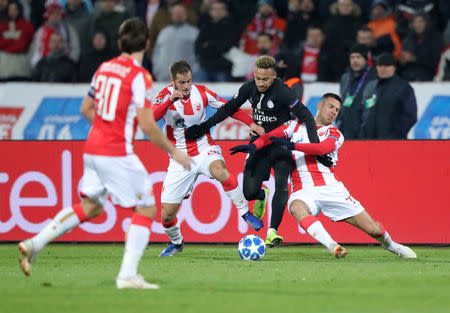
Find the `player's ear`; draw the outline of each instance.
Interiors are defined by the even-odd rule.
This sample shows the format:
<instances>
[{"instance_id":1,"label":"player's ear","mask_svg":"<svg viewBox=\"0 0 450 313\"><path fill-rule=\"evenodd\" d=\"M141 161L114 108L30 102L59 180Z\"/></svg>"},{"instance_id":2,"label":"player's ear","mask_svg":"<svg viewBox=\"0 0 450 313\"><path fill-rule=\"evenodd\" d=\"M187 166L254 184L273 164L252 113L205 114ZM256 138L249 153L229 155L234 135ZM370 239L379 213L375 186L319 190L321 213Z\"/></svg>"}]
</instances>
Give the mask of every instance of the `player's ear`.
<instances>
[{"instance_id":1,"label":"player's ear","mask_svg":"<svg viewBox=\"0 0 450 313\"><path fill-rule=\"evenodd\" d=\"M117 45L120 52L121 50L121 43L119 39L117 42Z\"/></svg>"},{"instance_id":2,"label":"player's ear","mask_svg":"<svg viewBox=\"0 0 450 313\"><path fill-rule=\"evenodd\" d=\"M148 39L146 42L145 50L148 50L150 46L150 43Z\"/></svg>"}]
</instances>

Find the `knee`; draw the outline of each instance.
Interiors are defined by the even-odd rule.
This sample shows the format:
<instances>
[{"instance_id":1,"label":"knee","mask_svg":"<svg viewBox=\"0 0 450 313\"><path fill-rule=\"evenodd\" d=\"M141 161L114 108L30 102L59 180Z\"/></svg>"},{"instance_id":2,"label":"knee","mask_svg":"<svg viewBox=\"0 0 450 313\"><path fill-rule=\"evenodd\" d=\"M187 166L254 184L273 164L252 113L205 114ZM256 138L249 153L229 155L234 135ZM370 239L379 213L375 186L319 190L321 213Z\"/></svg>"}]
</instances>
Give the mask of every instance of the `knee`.
<instances>
[{"instance_id":1,"label":"knee","mask_svg":"<svg viewBox=\"0 0 450 313\"><path fill-rule=\"evenodd\" d=\"M211 174L213 178L221 182L223 182L227 180L230 174L229 173L226 168L224 163L222 161L218 162L212 162L209 168Z\"/></svg>"},{"instance_id":2,"label":"knee","mask_svg":"<svg viewBox=\"0 0 450 313\"><path fill-rule=\"evenodd\" d=\"M257 199L259 195L261 189L256 189L251 190L247 188L244 188L243 192L246 200L251 201Z\"/></svg>"},{"instance_id":3,"label":"knee","mask_svg":"<svg viewBox=\"0 0 450 313\"><path fill-rule=\"evenodd\" d=\"M296 218L299 223L303 218L304 218L310 215L312 215L310 210L309 208L303 201L299 200L295 200L290 204L289 208L289 212L292 216Z\"/></svg>"},{"instance_id":4,"label":"knee","mask_svg":"<svg viewBox=\"0 0 450 313\"><path fill-rule=\"evenodd\" d=\"M97 205L87 212L86 215L89 218L87 219L91 219L100 215L103 211L103 207L99 205Z\"/></svg>"},{"instance_id":5,"label":"knee","mask_svg":"<svg viewBox=\"0 0 450 313\"><path fill-rule=\"evenodd\" d=\"M89 220L98 216L103 212L103 206L97 203L93 200L88 198L84 198L82 201L82 208L88 220Z\"/></svg>"},{"instance_id":6,"label":"knee","mask_svg":"<svg viewBox=\"0 0 450 313\"><path fill-rule=\"evenodd\" d=\"M171 222L176 218L177 210L170 207L169 207L162 205L161 216L162 222L166 223L170 223Z\"/></svg>"},{"instance_id":7,"label":"knee","mask_svg":"<svg viewBox=\"0 0 450 313\"><path fill-rule=\"evenodd\" d=\"M169 223L173 221L175 219L176 215L165 215L167 216L162 216L162 222L165 223Z\"/></svg>"}]
</instances>

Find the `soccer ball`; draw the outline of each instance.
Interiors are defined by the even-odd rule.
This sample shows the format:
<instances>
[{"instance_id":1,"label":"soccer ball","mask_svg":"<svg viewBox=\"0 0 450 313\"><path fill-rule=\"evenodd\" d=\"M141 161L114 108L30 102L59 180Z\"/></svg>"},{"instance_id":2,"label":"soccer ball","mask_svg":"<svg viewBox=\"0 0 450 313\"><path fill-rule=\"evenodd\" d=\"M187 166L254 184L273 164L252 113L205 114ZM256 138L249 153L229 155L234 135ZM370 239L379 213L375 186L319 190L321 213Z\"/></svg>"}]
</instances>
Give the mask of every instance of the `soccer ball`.
<instances>
[{"instance_id":1,"label":"soccer ball","mask_svg":"<svg viewBox=\"0 0 450 313\"><path fill-rule=\"evenodd\" d=\"M265 243L262 238L256 235L247 235L241 239L238 245L238 253L241 259L248 261L254 261L262 259L265 255L266 251L266 247Z\"/></svg>"}]
</instances>

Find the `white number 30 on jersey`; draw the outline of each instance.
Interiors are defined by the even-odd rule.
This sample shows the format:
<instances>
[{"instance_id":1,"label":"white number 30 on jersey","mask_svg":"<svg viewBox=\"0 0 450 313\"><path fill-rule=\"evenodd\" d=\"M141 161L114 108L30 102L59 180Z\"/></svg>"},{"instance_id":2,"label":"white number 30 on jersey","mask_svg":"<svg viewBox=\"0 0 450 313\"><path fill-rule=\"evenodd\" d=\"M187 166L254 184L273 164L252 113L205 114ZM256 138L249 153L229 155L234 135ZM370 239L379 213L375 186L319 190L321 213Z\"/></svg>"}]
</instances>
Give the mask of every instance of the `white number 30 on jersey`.
<instances>
[{"instance_id":1,"label":"white number 30 on jersey","mask_svg":"<svg viewBox=\"0 0 450 313\"><path fill-rule=\"evenodd\" d=\"M104 75L98 75L95 82L95 91L96 89L95 97L98 102L97 113L104 120L109 121L113 121L115 118L119 95L119 93L122 81L118 78L112 77L108 77Z\"/></svg>"}]
</instances>

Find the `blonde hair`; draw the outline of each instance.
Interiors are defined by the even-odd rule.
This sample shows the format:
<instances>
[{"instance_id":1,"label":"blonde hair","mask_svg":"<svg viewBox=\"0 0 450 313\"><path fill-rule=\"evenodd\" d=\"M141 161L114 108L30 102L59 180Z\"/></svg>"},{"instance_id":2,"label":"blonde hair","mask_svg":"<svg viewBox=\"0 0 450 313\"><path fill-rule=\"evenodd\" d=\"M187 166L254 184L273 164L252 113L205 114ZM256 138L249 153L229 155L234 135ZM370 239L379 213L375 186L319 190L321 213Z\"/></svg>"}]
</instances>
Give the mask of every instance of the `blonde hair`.
<instances>
[{"instance_id":1,"label":"blonde hair","mask_svg":"<svg viewBox=\"0 0 450 313\"><path fill-rule=\"evenodd\" d=\"M263 56L259 56L256 60L255 64L255 68L266 69L271 69L275 70L275 65L276 63L274 58L270 56L264 55Z\"/></svg>"}]
</instances>

